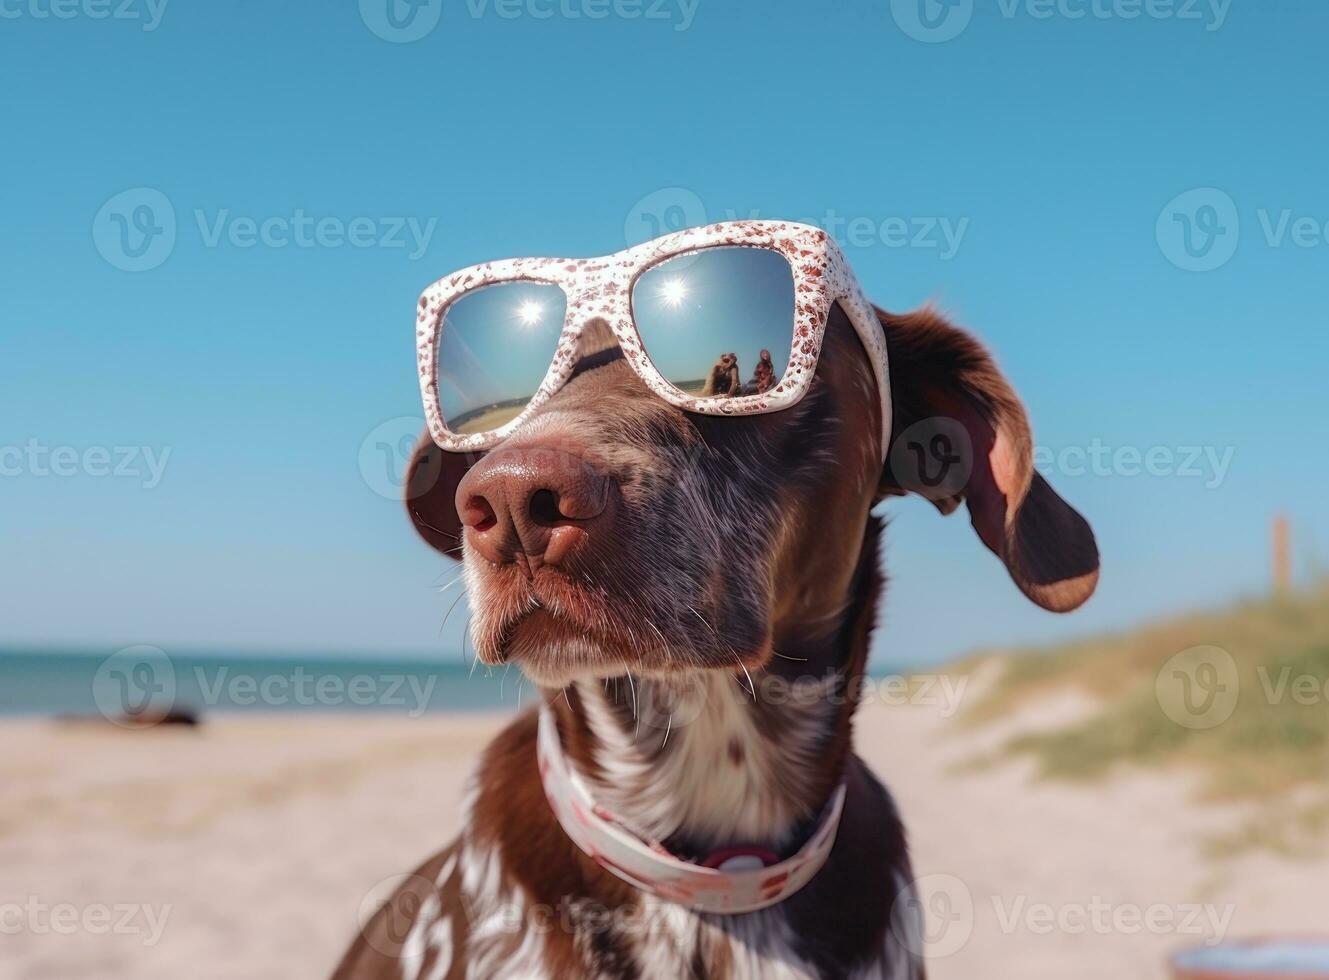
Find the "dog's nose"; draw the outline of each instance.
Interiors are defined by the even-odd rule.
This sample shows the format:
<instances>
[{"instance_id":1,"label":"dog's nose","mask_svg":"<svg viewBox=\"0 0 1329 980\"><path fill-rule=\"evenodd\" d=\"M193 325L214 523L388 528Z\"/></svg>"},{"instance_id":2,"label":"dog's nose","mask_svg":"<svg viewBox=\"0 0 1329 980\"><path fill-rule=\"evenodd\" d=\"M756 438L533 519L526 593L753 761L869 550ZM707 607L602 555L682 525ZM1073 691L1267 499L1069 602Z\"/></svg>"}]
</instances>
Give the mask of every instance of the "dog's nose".
<instances>
[{"instance_id":1,"label":"dog's nose","mask_svg":"<svg viewBox=\"0 0 1329 980\"><path fill-rule=\"evenodd\" d=\"M542 565L557 565L606 518L615 486L605 474L599 472L579 453L537 446L495 450L473 467L459 483L455 500L466 542L488 560L497 564L519 563L530 576Z\"/></svg>"}]
</instances>

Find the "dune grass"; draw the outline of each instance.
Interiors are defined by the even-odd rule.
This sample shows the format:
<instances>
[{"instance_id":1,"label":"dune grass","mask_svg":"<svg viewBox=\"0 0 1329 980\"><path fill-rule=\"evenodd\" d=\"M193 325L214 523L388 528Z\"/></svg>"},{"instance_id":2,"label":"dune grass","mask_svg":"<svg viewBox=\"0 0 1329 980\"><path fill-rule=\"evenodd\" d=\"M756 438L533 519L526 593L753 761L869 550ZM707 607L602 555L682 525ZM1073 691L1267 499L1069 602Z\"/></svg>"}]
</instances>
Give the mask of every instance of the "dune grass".
<instances>
[{"instance_id":1,"label":"dune grass","mask_svg":"<svg viewBox=\"0 0 1329 980\"><path fill-rule=\"evenodd\" d=\"M1091 781L1126 763L1147 766L1188 765L1202 770L1211 797L1266 800L1304 789L1311 791L1329 786L1329 580L1308 589L1284 596L1240 602L1226 609L1187 615L1132 631L1041 651L1018 652L1006 657L1004 671L983 701L966 714L967 724L983 724L1036 704L1039 697L1070 689L1082 691L1096 699L1098 705L1089 716L1066 726L1014 736L1003 747L1006 755L1033 756L1045 777ZM1178 723L1165 707L1157 685L1160 672L1179 651L1208 644L1230 653L1238 682L1235 707L1221 723L1195 727Z\"/></svg>"}]
</instances>

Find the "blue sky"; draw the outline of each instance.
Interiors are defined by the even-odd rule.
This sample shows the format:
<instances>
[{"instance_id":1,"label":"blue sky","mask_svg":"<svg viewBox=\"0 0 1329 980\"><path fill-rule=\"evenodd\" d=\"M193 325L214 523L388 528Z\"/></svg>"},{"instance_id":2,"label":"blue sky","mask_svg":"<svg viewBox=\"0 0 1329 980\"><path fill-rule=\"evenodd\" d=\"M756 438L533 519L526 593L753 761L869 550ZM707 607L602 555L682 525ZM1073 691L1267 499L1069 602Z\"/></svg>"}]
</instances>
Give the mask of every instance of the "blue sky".
<instances>
[{"instance_id":1,"label":"blue sky","mask_svg":"<svg viewBox=\"0 0 1329 980\"><path fill-rule=\"evenodd\" d=\"M870 296L896 311L933 299L988 341L1028 405L1049 479L1095 523L1104 559L1101 591L1081 614L1057 619L1026 604L959 515L945 520L917 499L893 504L881 662L915 661L1111 628L1266 587L1268 522L1278 509L1291 516L1300 569L1329 548L1325 396L1329 131L1324 124L1329 7L1311 0L1236 4L1117 0L925 0L838 0L824 4L557 0L449 0L385 17L384 1L128 5L106 19L98 0L77 0L54 18L48 0L3 0L0 4L0 161L0 465L0 643L354 652L453 652L464 612L440 631L453 570L413 539L391 482L419 415L412 349L413 300L424 285L454 268L502 255L606 253L680 223L753 215L818 220L840 237Z\"/></svg>"}]
</instances>

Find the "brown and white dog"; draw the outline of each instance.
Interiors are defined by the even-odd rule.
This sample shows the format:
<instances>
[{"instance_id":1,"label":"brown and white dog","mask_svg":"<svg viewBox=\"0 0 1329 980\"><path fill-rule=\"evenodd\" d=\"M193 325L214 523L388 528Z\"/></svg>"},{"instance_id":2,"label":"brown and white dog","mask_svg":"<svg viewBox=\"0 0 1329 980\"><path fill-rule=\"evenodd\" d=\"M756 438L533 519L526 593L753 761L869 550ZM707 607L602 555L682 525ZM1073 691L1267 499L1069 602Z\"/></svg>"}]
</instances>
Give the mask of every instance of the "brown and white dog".
<instances>
[{"instance_id":1,"label":"brown and white dog","mask_svg":"<svg viewBox=\"0 0 1329 980\"><path fill-rule=\"evenodd\" d=\"M835 306L812 389L798 405L770 415L729 418L686 414L656 397L626 364L607 330L587 328L576 376L525 426L482 458L444 453L425 437L412 463L407 506L418 532L440 552L463 559L474 617L471 633L480 663L517 665L539 685L567 758L597 802L635 833L693 861L738 844L784 857L802 848L842 784L844 808L829 856L805 886L767 909L734 914L700 911L636 888L576 847L547 801L537 760L538 710L523 712L487 749L468 791L462 836L412 874L363 929L337 969L335 978L922 977L920 925L902 824L889 794L851 749L852 720L879 600L881 522L871 510L884 496L923 491L944 514L966 502L974 529L1029 599L1051 611L1073 610L1092 594L1098 577L1097 549L1089 525L1033 471L1031 434L1021 403L981 345L931 311L879 316L889 352L894 431L884 434L873 370L852 326Z\"/></svg>"}]
</instances>

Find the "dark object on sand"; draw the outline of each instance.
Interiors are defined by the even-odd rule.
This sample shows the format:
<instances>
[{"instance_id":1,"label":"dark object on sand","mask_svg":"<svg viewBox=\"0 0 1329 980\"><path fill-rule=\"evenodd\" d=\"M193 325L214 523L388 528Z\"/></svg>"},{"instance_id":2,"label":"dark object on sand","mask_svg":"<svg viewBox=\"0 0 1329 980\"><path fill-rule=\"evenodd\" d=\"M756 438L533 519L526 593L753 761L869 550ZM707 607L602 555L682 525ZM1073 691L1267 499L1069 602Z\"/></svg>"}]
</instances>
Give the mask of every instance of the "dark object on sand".
<instances>
[{"instance_id":1,"label":"dark object on sand","mask_svg":"<svg viewBox=\"0 0 1329 980\"><path fill-rule=\"evenodd\" d=\"M107 719L119 727L130 729L142 729L165 726L199 727L202 722L201 714L189 707L180 707L158 712L147 711L137 714L125 714L114 717L78 715L68 714L57 716L57 721L64 724L104 723Z\"/></svg>"},{"instance_id":2,"label":"dark object on sand","mask_svg":"<svg viewBox=\"0 0 1329 980\"><path fill-rule=\"evenodd\" d=\"M128 716L118 719L118 723L130 727L153 727L166 725L196 727L201 724L201 717L195 710L189 707L179 707L158 713L146 712L142 715Z\"/></svg>"}]
</instances>

